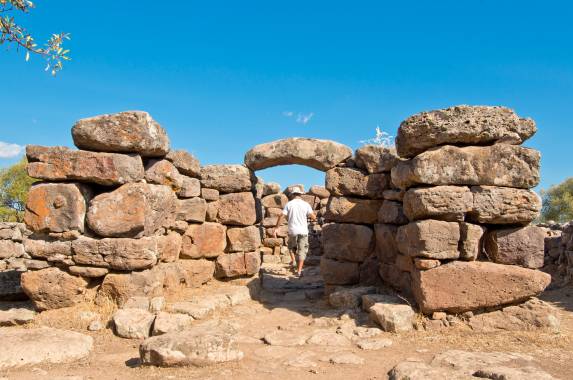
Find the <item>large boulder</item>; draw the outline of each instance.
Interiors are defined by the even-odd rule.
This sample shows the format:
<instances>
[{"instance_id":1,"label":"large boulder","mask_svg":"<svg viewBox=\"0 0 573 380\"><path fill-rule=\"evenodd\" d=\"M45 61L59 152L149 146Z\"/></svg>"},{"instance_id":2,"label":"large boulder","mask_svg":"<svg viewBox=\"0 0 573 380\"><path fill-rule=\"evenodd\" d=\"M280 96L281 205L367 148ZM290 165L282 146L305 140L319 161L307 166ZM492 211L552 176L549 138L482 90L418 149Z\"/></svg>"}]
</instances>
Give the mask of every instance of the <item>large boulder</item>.
<instances>
[{"instance_id":1,"label":"large boulder","mask_svg":"<svg viewBox=\"0 0 573 380\"><path fill-rule=\"evenodd\" d=\"M173 163L180 173L192 177L197 178L201 178L201 171L200 164L198 160L195 156L188 152L183 150L171 150L165 158Z\"/></svg>"},{"instance_id":2,"label":"large boulder","mask_svg":"<svg viewBox=\"0 0 573 380\"><path fill-rule=\"evenodd\" d=\"M37 239L29 238L24 241L24 248L27 254L34 258L46 260L50 262L71 262L72 252L71 241L61 241L50 239L47 240L43 239Z\"/></svg>"},{"instance_id":3,"label":"large boulder","mask_svg":"<svg viewBox=\"0 0 573 380\"><path fill-rule=\"evenodd\" d=\"M163 289L165 278L165 272L156 267L155 268L142 271L135 271L128 273L111 273L106 275L98 291L97 295L96 302L105 304L105 300L111 300L121 308L131 297L140 296L144 296L149 298L163 296Z\"/></svg>"},{"instance_id":4,"label":"large boulder","mask_svg":"<svg viewBox=\"0 0 573 380\"><path fill-rule=\"evenodd\" d=\"M357 167L365 169L370 173L390 172L399 160L395 148L388 148L377 145L366 145L357 149L355 153L355 159Z\"/></svg>"},{"instance_id":5,"label":"large boulder","mask_svg":"<svg viewBox=\"0 0 573 380\"><path fill-rule=\"evenodd\" d=\"M143 339L149 337L151 331L151 327L155 319L155 315L146 310L135 308L126 308L124 309L117 310L113 316L113 320L116 334L122 338L133 339Z\"/></svg>"},{"instance_id":6,"label":"large boulder","mask_svg":"<svg viewBox=\"0 0 573 380\"><path fill-rule=\"evenodd\" d=\"M383 192L389 185L389 176L385 174L369 174L360 170L361 169L342 167L337 167L326 171L326 189L332 194L338 196L353 196L370 198L375 199L379 199L383 198Z\"/></svg>"},{"instance_id":7,"label":"large boulder","mask_svg":"<svg viewBox=\"0 0 573 380\"><path fill-rule=\"evenodd\" d=\"M142 156L146 157L165 156L169 151L169 138L164 130L147 112L135 111L130 111L107 115L102 115L84 119L77 121L72 129L72 135L75 145L79 148L93 151L137 153Z\"/></svg>"},{"instance_id":8,"label":"large boulder","mask_svg":"<svg viewBox=\"0 0 573 380\"><path fill-rule=\"evenodd\" d=\"M540 176L539 171L540 153L535 150L518 146L502 144L497 144L492 146L471 146L467 147L445 146L426 151L410 160L399 162L392 170L392 181L398 188L406 189L417 184L434 185L485 185L531 189L539 183Z\"/></svg>"},{"instance_id":9,"label":"large boulder","mask_svg":"<svg viewBox=\"0 0 573 380\"><path fill-rule=\"evenodd\" d=\"M458 259L460 254L458 246L460 239L460 228L458 223L433 220L424 220L411 223L399 228L396 239L399 251L404 255L412 257L417 257L437 259Z\"/></svg>"},{"instance_id":10,"label":"large boulder","mask_svg":"<svg viewBox=\"0 0 573 380\"><path fill-rule=\"evenodd\" d=\"M174 231L170 231L167 235L159 236L156 237L157 245L157 250L160 262L173 262L178 260L181 251L182 245L182 236L178 233Z\"/></svg>"},{"instance_id":11,"label":"large boulder","mask_svg":"<svg viewBox=\"0 0 573 380\"><path fill-rule=\"evenodd\" d=\"M249 226L242 228L240 227L230 228L227 230L227 234L229 245L229 252L251 252L257 250L261 245L261 232L257 226Z\"/></svg>"},{"instance_id":12,"label":"large boulder","mask_svg":"<svg viewBox=\"0 0 573 380\"><path fill-rule=\"evenodd\" d=\"M165 159L150 159L145 166L145 180L149 183L151 183L168 186L175 191L179 191L181 189L184 176L182 176L174 165L169 161Z\"/></svg>"},{"instance_id":13,"label":"large boulder","mask_svg":"<svg viewBox=\"0 0 573 380\"><path fill-rule=\"evenodd\" d=\"M332 223L324 226L322 230L322 244L325 258L335 259L362 263L372 252L374 247L374 235L372 229L368 226L352 224L344 224Z\"/></svg>"},{"instance_id":14,"label":"large boulder","mask_svg":"<svg viewBox=\"0 0 573 380\"><path fill-rule=\"evenodd\" d=\"M252 193L248 192L223 194L218 202L218 208L217 219L222 223L227 225L246 226L255 224L257 217L255 199Z\"/></svg>"},{"instance_id":15,"label":"large boulder","mask_svg":"<svg viewBox=\"0 0 573 380\"><path fill-rule=\"evenodd\" d=\"M471 211L473 206L473 197L472 193L468 187L454 186L434 186L436 187L418 188L412 188L406 191L403 200L404 208L404 212L411 221L422 219L435 219L447 221L464 221L467 212Z\"/></svg>"},{"instance_id":16,"label":"large boulder","mask_svg":"<svg viewBox=\"0 0 573 380\"><path fill-rule=\"evenodd\" d=\"M86 151L75 151L65 147L45 147L29 145L26 148L26 154L29 162L27 168L29 177L52 181L74 181L89 182L107 186L124 184L130 182L136 182L144 178L144 170L141 156L112 153L101 153Z\"/></svg>"},{"instance_id":17,"label":"large boulder","mask_svg":"<svg viewBox=\"0 0 573 380\"><path fill-rule=\"evenodd\" d=\"M378 212L382 204L382 200L374 200L354 198L344 197L331 197L328 203L325 218L328 222L350 223L363 224L373 224L377 223L378 217Z\"/></svg>"},{"instance_id":18,"label":"large boulder","mask_svg":"<svg viewBox=\"0 0 573 380\"><path fill-rule=\"evenodd\" d=\"M325 199L330 197L331 195L329 191L323 186L316 185L312 185L314 186L311 186L308 192L308 194L313 195L321 199Z\"/></svg>"},{"instance_id":19,"label":"large boulder","mask_svg":"<svg viewBox=\"0 0 573 380\"><path fill-rule=\"evenodd\" d=\"M44 365L74 362L86 358L90 353L93 347L93 337L75 332L56 329L45 327L30 329L4 329L0 330L0 340L6 349L0 350L0 370L25 366Z\"/></svg>"},{"instance_id":20,"label":"large boulder","mask_svg":"<svg viewBox=\"0 0 573 380\"><path fill-rule=\"evenodd\" d=\"M246 275L250 276L258 273L261 263L261 258L259 252L243 252L223 254L217 257L216 263L215 276L219 278L232 278Z\"/></svg>"},{"instance_id":21,"label":"large boulder","mask_svg":"<svg viewBox=\"0 0 573 380\"><path fill-rule=\"evenodd\" d=\"M81 277L73 276L55 266L37 271L29 271L22 274L21 279L22 290L28 295L34 304L35 308L40 311L60 308L72 306L82 302L86 299L86 290L89 283Z\"/></svg>"},{"instance_id":22,"label":"large boulder","mask_svg":"<svg viewBox=\"0 0 573 380\"><path fill-rule=\"evenodd\" d=\"M177 268L182 270L182 277L180 282L182 282L188 287L197 288L213 279L215 270L215 263L216 262L204 259L200 259L196 260L181 260L171 265L177 266Z\"/></svg>"},{"instance_id":23,"label":"large boulder","mask_svg":"<svg viewBox=\"0 0 573 380\"><path fill-rule=\"evenodd\" d=\"M322 171L326 171L345 161L352 156L352 150L346 146L333 141L304 138L290 138L267 143L261 144L254 147L246 153L244 161L246 166L254 171L276 166L283 165L298 164L308 166Z\"/></svg>"},{"instance_id":24,"label":"large boulder","mask_svg":"<svg viewBox=\"0 0 573 380\"><path fill-rule=\"evenodd\" d=\"M160 227L168 227L175 221L176 197L169 187L161 185L154 185L142 183L126 184L111 192L100 194L91 200L87 217L87 221L91 230L104 237L139 237L153 235Z\"/></svg>"},{"instance_id":25,"label":"large boulder","mask_svg":"<svg viewBox=\"0 0 573 380\"><path fill-rule=\"evenodd\" d=\"M378 212L378 222L380 223L402 225L407 224L409 220L404 213L403 205L401 202L386 200L384 200Z\"/></svg>"},{"instance_id":26,"label":"large boulder","mask_svg":"<svg viewBox=\"0 0 573 380\"><path fill-rule=\"evenodd\" d=\"M91 193L88 188L83 185L71 183L63 184L59 184L40 183L32 186L28 193L24 220L28 228L36 232L57 232L75 231L84 232L85 216Z\"/></svg>"},{"instance_id":27,"label":"large boulder","mask_svg":"<svg viewBox=\"0 0 573 380\"><path fill-rule=\"evenodd\" d=\"M413 292L416 300L422 311L427 314L437 311L443 311L457 313L521 302L542 292L549 284L552 276L539 271L514 266L474 261L470 262L454 261L433 269L413 272Z\"/></svg>"},{"instance_id":28,"label":"large boulder","mask_svg":"<svg viewBox=\"0 0 573 380\"><path fill-rule=\"evenodd\" d=\"M285 207L288 201L288 199L286 195L281 193L282 194L274 194L268 195L262 198L261 201L262 206L266 208L281 208L281 209Z\"/></svg>"},{"instance_id":29,"label":"large boulder","mask_svg":"<svg viewBox=\"0 0 573 380\"><path fill-rule=\"evenodd\" d=\"M535 269L543 267L544 263L544 247L546 235L545 229L537 226L526 226L528 227L489 230L485 239L485 248L488 255L494 262L501 264L522 266L526 268L531 268Z\"/></svg>"},{"instance_id":30,"label":"large boulder","mask_svg":"<svg viewBox=\"0 0 573 380\"><path fill-rule=\"evenodd\" d=\"M191 224L188 228L183 237L181 256L185 258L191 258L195 259L202 258L213 258L218 256L225 252L227 245L226 227L218 223L207 222L202 224Z\"/></svg>"},{"instance_id":31,"label":"large boulder","mask_svg":"<svg viewBox=\"0 0 573 380\"><path fill-rule=\"evenodd\" d=\"M445 109L419 113L404 120L399 127L396 139L396 146L399 156L408 158L412 157L434 147L447 144L456 145L485 145L497 142L519 145L533 135L537 131L534 120L520 118L514 111L505 107L489 106L473 106L461 105Z\"/></svg>"},{"instance_id":32,"label":"large boulder","mask_svg":"<svg viewBox=\"0 0 573 380\"><path fill-rule=\"evenodd\" d=\"M208 165L201 168L201 183L202 187L215 189L222 193L230 193L251 191L252 188L255 181L253 173L246 167L242 165Z\"/></svg>"},{"instance_id":33,"label":"large boulder","mask_svg":"<svg viewBox=\"0 0 573 380\"><path fill-rule=\"evenodd\" d=\"M244 354L239 350L235 337L236 332L230 325L223 323L206 322L200 325L196 325L181 331L177 331L150 338L144 341L139 348L142 364L164 367L187 366L203 367L220 363L242 360Z\"/></svg>"},{"instance_id":34,"label":"large boulder","mask_svg":"<svg viewBox=\"0 0 573 380\"><path fill-rule=\"evenodd\" d=\"M534 191L528 190L503 187L483 186L475 186L470 189L473 195L473 208L468 217L469 221L486 224L527 224L537 218L541 209L541 199Z\"/></svg>"},{"instance_id":35,"label":"large boulder","mask_svg":"<svg viewBox=\"0 0 573 380\"><path fill-rule=\"evenodd\" d=\"M112 269L129 271L146 269L152 267L157 263L158 257L157 239L154 237L144 237L139 239L121 238L107 238L99 240L85 237L72 241L73 257L74 262L78 264L100 267L107 267Z\"/></svg>"},{"instance_id":36,"label":"large boulder","mask_svg":"<svg viewBox=\"0 0 573 380\"><path fill-rule=\"evenodd\" d=\"M320 271L325 283L333 285L352 285L359 282L360 268L360 263L333 260L322 256L320 263Z\"/></svg>"},{"instance_id":37,"label":"large boulder","mask_svg":"<svg viewBox=\"0 0 573 380\"><path fill-rule=\"evenodd\" d=\"M10 240L0 240L0 260L4 259L21 257L25 255L24 247L22 243Z\"/></svg>"},{"instance_id":38,"label":"large boulder","mask_svg":"<svg viewBox=\"0 0 573 380\"><path fill-rule=\"evenodd\" d=\"M472 261L477 259L481 253L483 248L483 238L486 228L482 226L468 223L466 222L459 223L460 231L460 241L458 246L460 251L460 259L468 261Z\"/></svg>"}]
</instances>

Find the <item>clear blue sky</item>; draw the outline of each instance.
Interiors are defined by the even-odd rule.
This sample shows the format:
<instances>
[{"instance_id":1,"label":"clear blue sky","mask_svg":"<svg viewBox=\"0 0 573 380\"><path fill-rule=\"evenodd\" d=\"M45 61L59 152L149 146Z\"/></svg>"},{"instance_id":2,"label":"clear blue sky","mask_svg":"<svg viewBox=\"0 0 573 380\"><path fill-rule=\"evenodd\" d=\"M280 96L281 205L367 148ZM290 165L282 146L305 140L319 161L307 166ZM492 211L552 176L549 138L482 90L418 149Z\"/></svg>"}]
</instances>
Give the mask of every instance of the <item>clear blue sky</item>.
<instances>
[{"instance_id":1,"label":"clear blue sky","mask_svg":"<svg viewBox=\"0 0 573 380\"><path fill-rule=\"evenodd\" d=\"M135 109L148 111L168 130L173 146L191 151L204 163L241 163L245 152L255 144L291 136L329 138L358 148L359 141L372 137L376 126L394 135L401 120L416 112L461 104L505 105L538 121L539 133L526 144L542 151L542 189L573 175L571 152L573 145L573 5L567 1L295 1L185 1L164 3L155 1L111 1L83 2L63 0L38 0L36 9L18 20L42 40L51 32L69 31L73 38L68 45L73 59L55 79L45 73L40 58L25 64L23 53L0 51L1 88L0 141L13 144L72 145L70 129L75 120L94 115ZM323 174L311 169L290 166L258 172L267 181L278 181L283 185L299 182L307 184L323 182ZM0 167L15 162L0 158Z\"/></svg>"}]
</instances>

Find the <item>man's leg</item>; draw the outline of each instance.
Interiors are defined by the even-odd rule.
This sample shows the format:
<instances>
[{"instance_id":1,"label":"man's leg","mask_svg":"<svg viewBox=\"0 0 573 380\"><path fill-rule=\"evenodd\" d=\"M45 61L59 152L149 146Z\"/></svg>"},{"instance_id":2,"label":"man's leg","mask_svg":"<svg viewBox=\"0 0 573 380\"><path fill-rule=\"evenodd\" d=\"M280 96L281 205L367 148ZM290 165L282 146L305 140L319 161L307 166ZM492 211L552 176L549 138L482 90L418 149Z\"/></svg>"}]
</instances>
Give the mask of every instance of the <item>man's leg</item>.
<instances>
[{"instance_id":1,"label":"man's leg","mask_svg":"<svg viewBox=\"0 0 573 380\"><path fill-rule=\"evenodd\" d=\"M297 241L296 236L294 236L288 235L287 242L287 246L291 260L291 269L295 269L297 264L294 251L296 250L297 245Z\"/></svg>"},{"instance_id":2,"label":"man's leg","mask_svg":"<svg viewBox=\"0 0 573 380\"><path fill-rule=\"evenodd\" d=\"M297 272L299 276L301 275L308 250L309 245L308 240L308 235L298 235L297 238L297 249L298 265Z\"/></svg>"}]
</instances>

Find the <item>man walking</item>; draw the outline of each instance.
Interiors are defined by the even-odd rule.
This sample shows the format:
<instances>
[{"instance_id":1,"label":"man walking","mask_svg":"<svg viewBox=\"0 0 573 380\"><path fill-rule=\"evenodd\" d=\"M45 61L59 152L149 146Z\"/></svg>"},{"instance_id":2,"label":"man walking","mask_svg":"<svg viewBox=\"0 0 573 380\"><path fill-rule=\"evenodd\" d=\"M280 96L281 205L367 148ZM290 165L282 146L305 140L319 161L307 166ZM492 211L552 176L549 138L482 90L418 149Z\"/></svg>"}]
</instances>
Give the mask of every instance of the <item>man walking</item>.
<instances>
[{"instance_id":1,"label":"man walking","mask_svg":"<svg viewBox=\"0 0 573 380\"><path fill-rule=\"evenodd\" d=\"M307 202L303 200L301 196L303 193L301 187L294 187L291 192L291 199L286 205L282 213L278 218L273 234L276 239L276 231L283 219L286 215L288 222L288 247L291 258L291 264L294 266L296 262L297 275L300 277L303 269L304 261L308 252L309 243L308 238L309 231L307 217L314 221L316 220L316 216L311 207ZM293 251L296 251L296 261L295 256Z\"/></svg>"}]
</instances>

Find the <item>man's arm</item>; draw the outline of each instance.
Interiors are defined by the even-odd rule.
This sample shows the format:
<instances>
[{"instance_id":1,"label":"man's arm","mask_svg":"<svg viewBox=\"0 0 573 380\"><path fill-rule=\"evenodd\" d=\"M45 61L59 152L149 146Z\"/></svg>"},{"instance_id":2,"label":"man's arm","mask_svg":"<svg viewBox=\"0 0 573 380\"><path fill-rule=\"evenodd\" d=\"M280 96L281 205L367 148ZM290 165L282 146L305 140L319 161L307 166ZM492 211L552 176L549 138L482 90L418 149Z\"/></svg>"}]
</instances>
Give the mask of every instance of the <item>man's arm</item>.
<instances>
[{"instance_id":1,"label":"man's arm","mask_svg":"<svg viewBox=\"0 0 573 380\"><path fill-rule=\"evenodd\" d=\"M315 222L317 219L317 217L314 211L310 205L309 206L307 212L307 217L313 222Z\"/></svg>"},{"instance_id":2,"label":"man's arm","mask_svg":"<svg viewBox=\"0 0 573 380\"><path fill-rule=\"evenodd\" d=\"M283 214L280 214L277 219L277 222L273 230L273 237L276 238L277 236L277 230L281 224L283 220L284 216Z\"/></svg>"}]
</instances>

